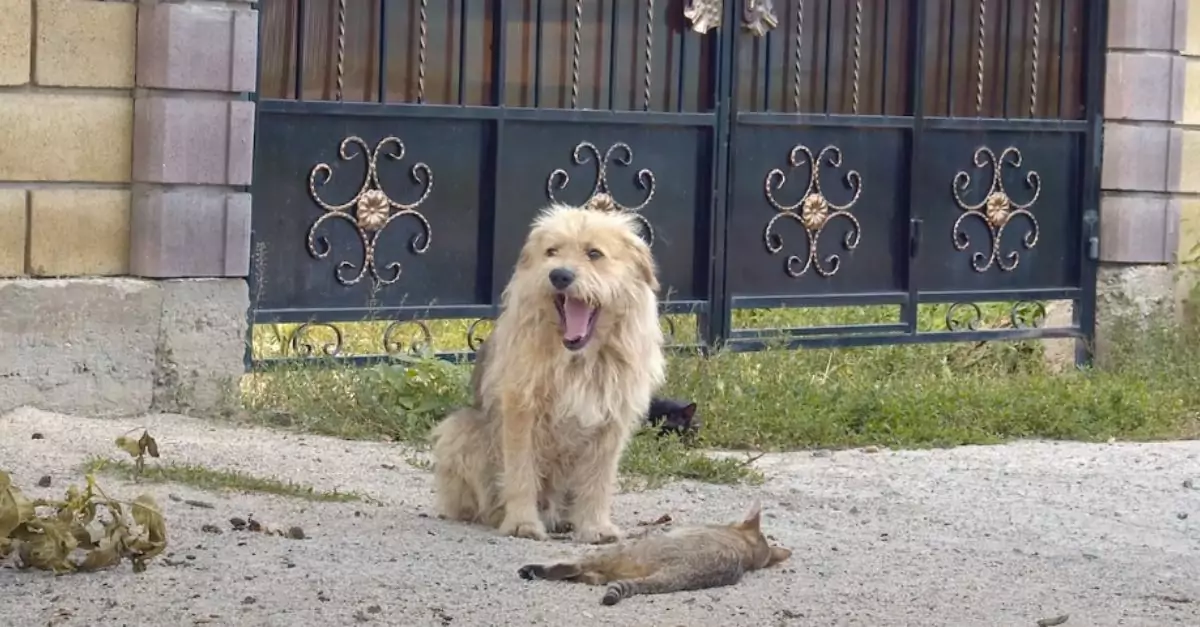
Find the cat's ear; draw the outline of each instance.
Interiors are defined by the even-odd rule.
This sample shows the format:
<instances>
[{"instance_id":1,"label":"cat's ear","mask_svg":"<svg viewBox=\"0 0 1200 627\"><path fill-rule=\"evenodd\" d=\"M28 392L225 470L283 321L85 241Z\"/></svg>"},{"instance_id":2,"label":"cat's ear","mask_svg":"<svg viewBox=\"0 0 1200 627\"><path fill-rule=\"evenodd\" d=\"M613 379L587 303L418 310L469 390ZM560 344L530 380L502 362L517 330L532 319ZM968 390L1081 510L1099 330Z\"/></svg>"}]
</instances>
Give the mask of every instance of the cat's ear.
<instances>
[{"instance_id":1,"label":"cat's ear","mask_svg":"<svg viewBox=\"0 0 1200 627\"><path fill-rule=\"evenodd\" d=\"M770 549L770 555L767 562L766 567L769 567L784 561L790 557L792 553L791 550L783 547L771 546Z\"/></svg>"},{"instance_id":2,"label":"cat's ear","mask_svg":"<svg viewBox=\"0 0 1200 627\"><path fill-rule=\"evenodd\" d=\"M693 402L685 406L682 410L682 414L686 419L691 420L693 417L697 408L697 404Z\"/></svg>"},{"instance_id":3,"label":"cat's ear","mask_svg":"<svg viewBox=\"0 0 1200 627\"><path fill-rule=\"evenodd\" d=\"M747 513L745 518L741 524L742 527L746 529L757 530L760 528L761 512L761 501L755 500Z\"/></svg>"}]
</instances>

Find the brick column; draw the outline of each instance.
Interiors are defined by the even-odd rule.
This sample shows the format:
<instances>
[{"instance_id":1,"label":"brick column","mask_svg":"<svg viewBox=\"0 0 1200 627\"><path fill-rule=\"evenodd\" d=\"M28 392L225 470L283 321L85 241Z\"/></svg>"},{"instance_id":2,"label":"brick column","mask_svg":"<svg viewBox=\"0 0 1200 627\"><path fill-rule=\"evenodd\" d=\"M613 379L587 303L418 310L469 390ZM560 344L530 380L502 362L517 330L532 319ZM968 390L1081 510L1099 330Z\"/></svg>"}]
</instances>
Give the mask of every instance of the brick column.
<instances>
[{"instance_id":1,"label":"brick column","mask_svg":"<svg viewBox=\"0 0 1200 627\"><path fill-rule=\"evenodd\" d=\"M1200 183L1200 161L1188 168L1188 160L1200 159L1200 136L1182 126L1196 112L1185 112L1185 50L1189 13L1195 19L1200 9L1188 10L1197 0L1111 0L1104 110L1105 117L1101 190L1101 264L1097 299L1101 341L1106 321L1118 315L1150 316L1175 309L1180 245L1180 214L1188 192Z\"/></svg>"},{"instance_id":2,"label":"brick column","mask_svg":"<svg viewBox=\"0 0 1200 627\"><path fill-rule=\"evenodd\" d=\"M130 227L130 272L137 276L163 280L164 302L154 406L160 410L184 411L215 406L235 391L217 374L240 372L244 358L250 248L251 183L255 108L249 97L256 84L258 15L248 1L139 1L136 91L133 121L133 192Z\"/></svg>"}]
</instances>

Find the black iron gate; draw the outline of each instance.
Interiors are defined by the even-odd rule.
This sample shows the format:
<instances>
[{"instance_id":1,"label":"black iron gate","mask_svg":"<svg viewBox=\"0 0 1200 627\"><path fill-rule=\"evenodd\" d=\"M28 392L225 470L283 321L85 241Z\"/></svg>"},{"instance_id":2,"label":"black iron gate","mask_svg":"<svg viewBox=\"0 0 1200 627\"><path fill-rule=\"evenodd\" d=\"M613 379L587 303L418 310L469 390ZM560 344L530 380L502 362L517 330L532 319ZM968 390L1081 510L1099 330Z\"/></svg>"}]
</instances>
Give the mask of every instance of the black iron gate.
<instances>
[{"instance_id":1,"label":"black iron gate","mask_svg":"<svg viewBox=\"0 0 1200 627\"><path fill-rule=\"evenodd\" d=\"M435 340L428 319L490 319L533 215L551 199L576 204L603 190L644 220L660 267L666 313L695 315L697 334L681 344L751 350L775 343L818 346L1091 336L1094 324L1100 113L1106 2L1095 0L429 0L263 0L254 188L253 323L300 323L279 341L288 355L389 354ZM896 306L895 321L739 328L734 313L746 309ZM377 319L371 347L350 351L340 323ZM980 302L1014 302L1008 324L982 329ZM920 329L917 308L932 303L944 306L945 330ZM1046 300L1070 302L1070 323L1045 326ZM465 350L477 346L481 324L463 324Z\"/></svg>"}]
</instances>

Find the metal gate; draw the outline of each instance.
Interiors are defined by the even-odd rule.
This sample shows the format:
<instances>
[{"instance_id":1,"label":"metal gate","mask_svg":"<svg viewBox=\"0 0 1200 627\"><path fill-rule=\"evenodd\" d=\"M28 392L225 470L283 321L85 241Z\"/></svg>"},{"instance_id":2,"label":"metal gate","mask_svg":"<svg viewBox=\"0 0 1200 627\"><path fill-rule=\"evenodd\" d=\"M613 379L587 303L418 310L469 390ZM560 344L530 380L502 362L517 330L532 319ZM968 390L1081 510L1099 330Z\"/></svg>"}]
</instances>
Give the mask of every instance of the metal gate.
<instances>
[{"instance_id":1,"label":"metal gate","mask_svg":"<svg viewBox=\"0 0 1200 627\"><path fill-rule=\"evenodd\" d=\"M1092 336L1098 232L1098 182L1106 2L1093 0L518 0L263 0L253 208L253 323L302 323L281 341L290 356L349 355L340 323L380 319L373 354L396 353L433 338L427 319L491 319L533 215L551 199L578 205L600 191L642 219L661 271L664 313L695 315L697 333L683 345L752 350L776 343L798 347ZM893 322L746 329L734 324L735 312L745 309L893 305L899 314ZM1016 302L1006 328L980 328L980 302ZM934 302L946 307L944 330L918 329L918 307ZM1046 300L1070 301L1070 324L1044 326ZM467 351L477 347L482 323L463 324Z\"/></svg>"}]
</instances>

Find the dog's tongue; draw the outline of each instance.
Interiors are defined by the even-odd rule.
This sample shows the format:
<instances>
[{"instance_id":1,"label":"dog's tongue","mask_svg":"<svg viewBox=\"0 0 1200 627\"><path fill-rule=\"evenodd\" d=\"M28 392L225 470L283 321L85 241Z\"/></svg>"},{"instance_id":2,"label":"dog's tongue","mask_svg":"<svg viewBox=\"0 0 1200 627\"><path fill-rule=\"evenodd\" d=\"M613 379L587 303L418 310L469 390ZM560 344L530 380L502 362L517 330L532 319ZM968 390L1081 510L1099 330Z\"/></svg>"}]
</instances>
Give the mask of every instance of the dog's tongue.
<instances>
[{"instance_id":1,"label":"dog's tongue","mask_svg":"<svg viewBox=\"0 0 1200 627\"><path fill-rule=\"evenodd\" d=\"M569 297L564 300L563 308L565 323L564 339L571 341L582 339L587 333L589 320L592 310L585 301Z\"/></svg>"}]
</instances>

